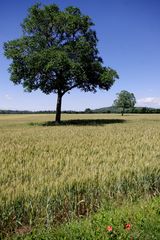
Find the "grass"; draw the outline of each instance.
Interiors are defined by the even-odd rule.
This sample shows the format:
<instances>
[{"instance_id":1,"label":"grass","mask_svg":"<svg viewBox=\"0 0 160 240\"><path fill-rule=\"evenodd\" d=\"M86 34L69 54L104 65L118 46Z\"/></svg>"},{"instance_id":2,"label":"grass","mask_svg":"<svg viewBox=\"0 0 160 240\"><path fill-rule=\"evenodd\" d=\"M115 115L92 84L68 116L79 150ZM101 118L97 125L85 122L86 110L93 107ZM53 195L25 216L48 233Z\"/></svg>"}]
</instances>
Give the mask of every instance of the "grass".
<instances>
[{"instance_id":1,"label":"grass","mask_svg":"<svg viewBox=\"0 0 160 240\"><path fill-rule=\"evenodd\" d=\"M23 239L28 240L38 239L53 240L76 240L80 239L87 240L104 240L111 239L132 240L130 239L139 240L151 240L160 239L160 199L156 197L157 198L151 199L136 202L138 203L131 204L128 202L124 202L119 206L113 203L109 205L105 205L103 209L100 209L98 213L92 215L86 219L78 219L66 224L64 224L57 228L39 228L32 231L31 233L24 235L15 236L14 240L19 240ZM108 230L108 226L112 226L112 230L110 233ZM130 228L126 229L126 224L128 224Z\"/></svg>"},{"instance_id":2,"label":"grass","mask_svg":"<svg viewBox=\"0 0 160 240\"><path fill-rule=\"evenodd\" d=\"M61 126L55 126L52 122L53 115L0 115L0 156L1 173L0 178L0 220L1 218L0 226L1 236L5 237L26 227L29 231L38 227L55 228L54 235L64 231L67 239L72 239L66 234L73 232L72 225L75 229L84 228L84 222L90 226L90 213L92 217L96 211L99 216L106 214L106 220L108 215L117 218L117 214L114 215L114 207L109 214L108 210L104 211L106 205L116 204L115 209L119 210L119 216L123 215L124 208L118 208L126 202L133 208L141 198L139 207L142 206L145 198L147 202L159 197L160 183L160 115L130 115L122 117L118 115L97 114L91 115L63 115L63 121ZM89 217L81 222L74 219L80 219L85 216ZM149 203L147 209L152 212ZM92 232L90 227L88 227L88 232ZM92 239L88 237L78 239ZM71 232L67 232L71 227Z\"/></svg>"}]
</instances>

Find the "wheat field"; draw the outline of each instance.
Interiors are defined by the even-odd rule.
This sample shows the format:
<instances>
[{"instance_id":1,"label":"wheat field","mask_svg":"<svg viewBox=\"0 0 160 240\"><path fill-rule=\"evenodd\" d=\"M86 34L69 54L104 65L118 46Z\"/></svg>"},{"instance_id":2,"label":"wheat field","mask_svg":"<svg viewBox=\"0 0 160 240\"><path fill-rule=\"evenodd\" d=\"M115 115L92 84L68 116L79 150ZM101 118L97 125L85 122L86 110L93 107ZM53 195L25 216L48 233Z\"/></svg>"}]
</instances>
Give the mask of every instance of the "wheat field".
<instances>
[{"instance_id":1,"label":"wheat field","mask_svg":"<svg viewBox=\"0 0 160 240\"><path fill-rule=\"evenodd\" d=\"M63 123L59 127L50 123L55 116L44 114L21 115L0 115L0 164L1 168L0 181L0 217L1 221L0 225L1 231L11 231L20 225L29 225L44 224L48 225L66 221L76 216L86 216L100 207L108 201L116 201L120 202L127 198L131 202L136 199L159 195L160 187L160 115L127 115L123 117L119 115L107 114L62 114Z\"/></svg>"}]
</instances>

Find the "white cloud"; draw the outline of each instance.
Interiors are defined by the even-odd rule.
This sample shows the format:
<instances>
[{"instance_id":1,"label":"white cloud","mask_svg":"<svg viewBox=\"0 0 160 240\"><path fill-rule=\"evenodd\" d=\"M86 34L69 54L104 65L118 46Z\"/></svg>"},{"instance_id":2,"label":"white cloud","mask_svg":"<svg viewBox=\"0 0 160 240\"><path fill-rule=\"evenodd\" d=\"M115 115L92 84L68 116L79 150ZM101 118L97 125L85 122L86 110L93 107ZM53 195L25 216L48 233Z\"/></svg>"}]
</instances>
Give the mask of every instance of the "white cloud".
<instances>
[{"instance_id":1,"label":"white cloud","mask_svg":"<svg viewBox=\"0 0 160 240\"><path fill-rule=\"evenodd\" d=\"M12 98L8 95L10 94L5 94L5 96L4 96L6 100L12 100Z\"/></svg>"},{"instance_id":2,"label":"white cloud","mask_svg":"<svg viewBox=\"0 0 160 240\"><path fill-rule=\"evenodd\" d=\"M137 102L138 107L139 106L144 106L142 105L149 106L157 107L155 106L159 107L160 105L160 97L145 97L147 98L138 99Z\"/></svg>"}]
</instances>

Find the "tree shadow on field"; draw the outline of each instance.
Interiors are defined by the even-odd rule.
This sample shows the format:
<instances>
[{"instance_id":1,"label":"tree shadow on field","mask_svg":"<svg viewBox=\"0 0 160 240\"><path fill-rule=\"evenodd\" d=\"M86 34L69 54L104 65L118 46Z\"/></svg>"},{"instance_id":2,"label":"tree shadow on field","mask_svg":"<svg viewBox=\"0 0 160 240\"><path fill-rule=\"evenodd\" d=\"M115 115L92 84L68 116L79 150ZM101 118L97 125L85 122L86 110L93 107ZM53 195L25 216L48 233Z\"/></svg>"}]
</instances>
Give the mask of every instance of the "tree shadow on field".
<instances>
[{"instance_id":1,"label":"tree shadow on field","mask_svg":"<svg viewBox=\"0 0 160 240\"><path fill-rule=\"evenodd\" d=\"M121 119L77 119L73 120L64 120L60 122L62 123L58 124L53 121L51 121L40 123L30 123L30 125L48 126L67 126L71 125L80 126L100 126L108 124L124 123L127 120Z\"/></svg>"}]
</instances>

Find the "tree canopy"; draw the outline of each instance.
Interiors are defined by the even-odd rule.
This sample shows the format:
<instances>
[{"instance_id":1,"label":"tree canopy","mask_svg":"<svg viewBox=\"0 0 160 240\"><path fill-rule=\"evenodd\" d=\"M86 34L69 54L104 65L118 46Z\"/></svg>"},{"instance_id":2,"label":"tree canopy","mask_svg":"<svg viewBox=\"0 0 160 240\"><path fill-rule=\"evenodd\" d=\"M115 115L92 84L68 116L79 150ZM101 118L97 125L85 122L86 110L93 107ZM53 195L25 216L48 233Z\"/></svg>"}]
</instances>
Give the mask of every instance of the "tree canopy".
<instances>
[{"instance_id":1,"label":"tree canopy","mask_svg":"<svg viewBox=\"0 0 160 240\"><path fill-rule=\"evenodd\" d=\"M136 99L133 93L131 93L125 90L123 90L119 93L117 93L117 98L114 102L114 106L119 107L117 108L122 108L122 115L123 115L126 108L132 108L134 107L136 103Z\"/></svg>"},{"instance_id":2,"label":"tree canopy","mask_svg":"<svg viewBox=\"0 0 160 240\"><path fill-rule=\"evenodd\" d=\"M105 67L97 49L97 43L98 41L95 30L92 29L94 25L89 16L83 15L79 9L75 7L67 7L62 12L56 4L47 5L35 4L28 10L28 14L21 25L23 32L22 37L5 43L4 46L4 52L6 57L12 60L9 69L11 76L11 81L15 84L22 84L25 90L30 92L39 89L45 94L56 93L58 97L57 100L56 121L60 123L62 96L67 92L76 87L84 91L91 91L96 92L98 88L105 90L109 90L118 76L117 72L109 67Z\"/></svg>"}]
</instances>

